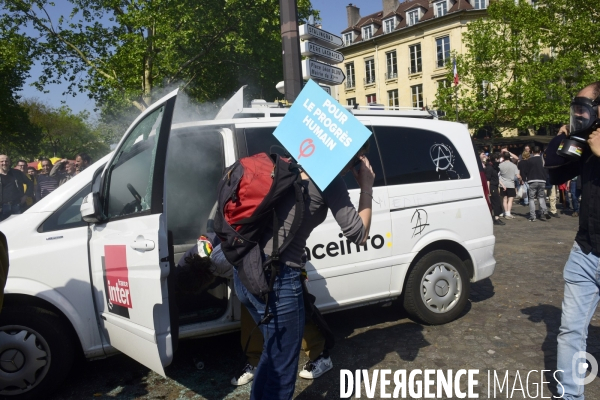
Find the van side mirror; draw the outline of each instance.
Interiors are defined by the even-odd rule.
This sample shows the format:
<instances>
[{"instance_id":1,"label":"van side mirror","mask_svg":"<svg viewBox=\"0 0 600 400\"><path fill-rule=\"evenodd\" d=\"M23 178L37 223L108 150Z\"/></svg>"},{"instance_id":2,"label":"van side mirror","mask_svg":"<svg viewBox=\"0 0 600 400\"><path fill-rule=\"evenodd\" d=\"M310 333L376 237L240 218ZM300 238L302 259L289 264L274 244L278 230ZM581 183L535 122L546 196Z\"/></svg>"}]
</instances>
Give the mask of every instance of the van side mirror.
<instances>
[{"instance_id":1,"label":"van side mirror","mask_svg":"<svg viewBox=\"0 0 600 400\"><path fill-rule=\"evenodd\" d=\"M91 192L83 198L80 208L82 218L85 222L92 223L96 223L102 221L101 207L100 202L99 193L95 192Z\"/></svg>"}]
</instances>

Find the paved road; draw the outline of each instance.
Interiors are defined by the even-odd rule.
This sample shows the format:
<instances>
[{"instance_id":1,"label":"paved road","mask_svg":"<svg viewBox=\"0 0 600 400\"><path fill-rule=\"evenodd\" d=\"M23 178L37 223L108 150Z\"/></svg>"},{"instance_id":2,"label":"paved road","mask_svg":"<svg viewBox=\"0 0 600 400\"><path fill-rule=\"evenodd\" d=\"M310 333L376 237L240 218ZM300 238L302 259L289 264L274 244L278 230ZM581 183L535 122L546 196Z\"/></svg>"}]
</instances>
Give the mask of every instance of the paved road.
<instances>
[{"instance_id":1,"label":"paved road","mask_svg":"<svg viewBox=\"0 0 600 400\"><path fill-rule=\"evenodd\" d=\"M462 317L445 326L424 326L408 319L396 302L388 307L372 306L331 314L327 318L336 335L337 343L332 355L335 369L314 382L297 379L296 392L297 399L339 398L340 369L405 369L409 371L415 369L479 369L477 392L483 398L488 398L487 373L496 370L501 377L509 370L509 385L516 388L511 397L517 399L527 398L519 389L517 370L525 388L527 373L532 370L556 370L556 338L559 326L563 291L562 270L573 242L578 220L567 215L548 221L527 222L525 207L517 206L515 212L517 219L508 221L506 226L496 228L496 272L491 278L472 285L469 304ZM173 365L168 368L169 378L165 379L122 355L99 361L84 363L73 373L70 381L53 399L111 398L124 399L248 399L250 386L235 388L229 384L230 377L243 365L238 333L218 337L182 342ZM600 361L600 312L596 311L589 330L588 351ZM586 399L600 399L600 377L586 387ZM534 398L537 383L541 381L540 375L533 372L530 376L529 394ZM204 361L204 369L198 371L193 359ZM544 383L544 396L549 397L552 387ZM495 398L508 398L505 387L503 394L497 393ZM550 374L544 380L553 381ZM300 363L307 361L303 355ZM362 398L366 397L363 387Z\"/></svg>"}]
</instances>

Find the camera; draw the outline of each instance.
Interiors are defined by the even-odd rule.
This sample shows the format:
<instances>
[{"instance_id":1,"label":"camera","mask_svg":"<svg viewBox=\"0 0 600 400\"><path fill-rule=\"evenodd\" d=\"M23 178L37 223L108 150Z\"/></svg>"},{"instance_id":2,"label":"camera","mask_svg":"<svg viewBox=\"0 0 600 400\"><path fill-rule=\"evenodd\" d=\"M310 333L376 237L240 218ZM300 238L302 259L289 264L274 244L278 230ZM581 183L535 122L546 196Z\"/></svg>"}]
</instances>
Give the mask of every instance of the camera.
<instances>
[{"instance_id":1,"label":"camera","mask_svg":"<svg viewBox=\"0 0 600 400\"><path fill-rule=\"evenodd\" d=\"M600 95L595 100L591 100L585 97L575 97L571 103L570 108L570 134L569 138L564 139L558 148L557 153L558 155L573 161L580 159L587 144L587 140L590 134L600 126L600 119L598 113L598 106L600 103Z\"/></svg>"}]
</instances>

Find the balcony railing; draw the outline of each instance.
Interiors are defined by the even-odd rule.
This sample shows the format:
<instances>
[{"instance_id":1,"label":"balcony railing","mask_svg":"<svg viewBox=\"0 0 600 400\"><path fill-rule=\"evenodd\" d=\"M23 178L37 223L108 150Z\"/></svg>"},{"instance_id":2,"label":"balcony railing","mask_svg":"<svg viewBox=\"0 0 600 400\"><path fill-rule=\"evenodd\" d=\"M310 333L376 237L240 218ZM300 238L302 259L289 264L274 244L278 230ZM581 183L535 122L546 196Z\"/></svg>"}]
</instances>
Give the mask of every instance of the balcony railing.
<instances>
[{"instance_id":1,"label":"balcony railing","mask_svg":"<svg viewBox=\"0 0 600 400\"><path fill-rule=\"evenodd\" d=\"M388 80L392 79L396 79L398 76L397 72L395 72L389 73L389 72L385 74L385 79Z\"/></svg>"},{"instance_id":2,"label":"balcony railing","mask_svg":"<svg viewBox=\"0 0 600 400\"><path fill-rule=\"evenodd\" d=\"M345 85L346 89L350 89L355 87L355 83L354 80L347 80L345 83Z\"/></svg>"},{"instance_id":3,"label":"balcony railing","mask_svg":"<svg viewBox=\"0 0 600 400\"><path fill-rule=\"evenodd\" d=\"M363 78L364 85L376 84L375 83L376 81L374 75L373 77L369 77Z\"/></svg>"},{"instance_id":4,"label":"balcony railing","mask_svg":"<svg viewBox=\"0 0 600 400\"><path fill-rule=\"evenodd\" d=\"M408 69L408 73L411 74L421 73L422 71L422 65L420 63L415 67L417 68L409 67Z\"/></svg>"}]
</instances>

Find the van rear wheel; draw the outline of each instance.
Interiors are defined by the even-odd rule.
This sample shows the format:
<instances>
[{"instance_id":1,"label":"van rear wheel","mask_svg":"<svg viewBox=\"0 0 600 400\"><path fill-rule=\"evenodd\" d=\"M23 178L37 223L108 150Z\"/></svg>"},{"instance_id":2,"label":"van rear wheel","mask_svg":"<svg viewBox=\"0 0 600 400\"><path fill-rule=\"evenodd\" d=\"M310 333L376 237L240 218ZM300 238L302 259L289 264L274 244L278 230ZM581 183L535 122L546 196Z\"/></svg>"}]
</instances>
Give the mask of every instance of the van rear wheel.
<instances>
[{"instance_id":1,"label":"van rear wheel","mask_svg":"<svg viewBox=\"0 0 600 400\"><path fill-rule=\"evenodd\" d=\"M414 318L429 325L437 325L447 323L457 318L465 308L468 298L470 287L470 282L466 267L460 258L447 250L436 250L429 253L420 259L412 270L408 278L405 290L404 303L404 309Z\"/></svg>"},{"instance_id":2,"label":"van rear wheel","mask_svg":"<svg viewBox=\"0 0 600 400\"><path fill-rule=\"evenodd\" d=\"M5 307L0 314L0 399L36 399L46 397L61 384L68 375L74 360L74 348L72 335L63 322L56 314L41 308L30 306Z\"/></svg>"}]
</instances>

